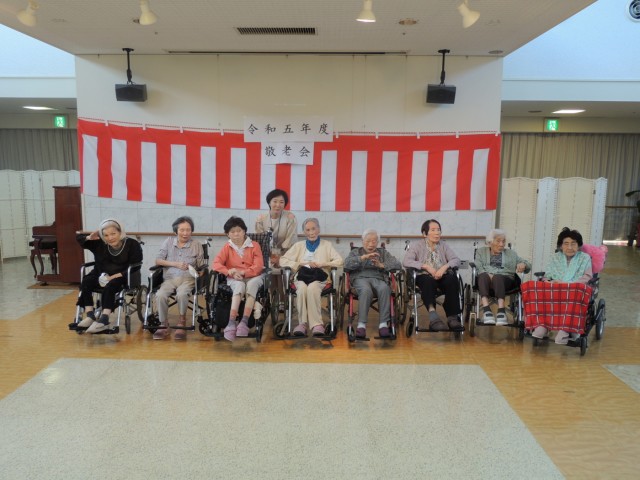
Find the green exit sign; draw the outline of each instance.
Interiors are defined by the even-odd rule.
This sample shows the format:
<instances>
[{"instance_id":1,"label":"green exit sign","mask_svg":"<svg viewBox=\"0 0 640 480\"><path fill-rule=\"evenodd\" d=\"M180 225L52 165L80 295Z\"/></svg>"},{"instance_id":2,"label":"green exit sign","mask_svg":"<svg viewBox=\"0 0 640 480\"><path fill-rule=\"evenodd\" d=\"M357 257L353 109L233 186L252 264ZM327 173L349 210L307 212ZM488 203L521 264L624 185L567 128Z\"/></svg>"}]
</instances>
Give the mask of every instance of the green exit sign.
<instances>
[{"instance_id":1,"label":"green exit sign","mask_svg":"<svg viewBox=\"0 0 640 480\"><path fill-rule=\"evenodd\" d=\"M55 115L54 118L54 128L67 128L68 124L68 117L65 115Z\"/></svg>"},{"instance_id":2,"label":"green exit sign","mask_svg":"<svg viewBox=\"0 0 640 480\"><path fill-rule=\"evenodd\" d=\"M555 118L545 118L544 123L544 131L547 132L558 132L560 129L559 123L559 119Z\"/></svg>"}]
</instances>

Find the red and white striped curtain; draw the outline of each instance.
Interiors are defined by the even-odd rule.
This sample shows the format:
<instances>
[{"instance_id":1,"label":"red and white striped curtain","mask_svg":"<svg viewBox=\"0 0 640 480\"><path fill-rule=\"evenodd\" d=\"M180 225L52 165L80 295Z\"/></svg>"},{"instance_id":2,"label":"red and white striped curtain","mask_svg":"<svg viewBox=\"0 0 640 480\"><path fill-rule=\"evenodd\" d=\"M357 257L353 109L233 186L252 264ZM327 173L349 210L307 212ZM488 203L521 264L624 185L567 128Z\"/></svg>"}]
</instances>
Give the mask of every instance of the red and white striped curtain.
<instances>
[{"instance_id":1,"label":"red and white striped curtain","mask_svg":"<svg viewBox=\"0 0 640 480\"><path fill-rule=\"evenodd\" d=\"M289 192L291 209L300 211L407 212L457 210L496 210L500 170L500 136L495 134L477 134L429 136L385 135L342 135L330 142L315 143L313 165L261 165L260 143L244 143L242 133L218 133L125 126L85 120L78 120L80 168L83 194L101 197L170 204L240 209L262 209L267 192L278 187Z\"/></svg>"}]
</instances>

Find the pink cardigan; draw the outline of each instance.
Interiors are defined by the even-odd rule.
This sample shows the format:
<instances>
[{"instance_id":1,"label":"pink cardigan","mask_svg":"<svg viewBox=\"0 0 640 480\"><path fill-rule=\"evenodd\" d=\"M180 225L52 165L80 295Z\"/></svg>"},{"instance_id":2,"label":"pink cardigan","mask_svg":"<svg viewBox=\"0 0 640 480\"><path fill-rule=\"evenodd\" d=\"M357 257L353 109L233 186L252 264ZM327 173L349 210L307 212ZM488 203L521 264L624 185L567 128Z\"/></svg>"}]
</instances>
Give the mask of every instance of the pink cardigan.
<instances>
[{"instance_id":1,"label":"pink cardigan","mask_svg":"<svg viewBox=\"0 0 640 480\"><path fill-rule=\"evenodd\" d=\"M229 269L235 268L245 272L244 278L256 277L261 274L264 268L264 263L260 245L252 240L252 245L245 248L244 253L241 258L228 242L225 244L215 258L212 265L213 270L228 276Z\"/></svg>"}]
</instances>

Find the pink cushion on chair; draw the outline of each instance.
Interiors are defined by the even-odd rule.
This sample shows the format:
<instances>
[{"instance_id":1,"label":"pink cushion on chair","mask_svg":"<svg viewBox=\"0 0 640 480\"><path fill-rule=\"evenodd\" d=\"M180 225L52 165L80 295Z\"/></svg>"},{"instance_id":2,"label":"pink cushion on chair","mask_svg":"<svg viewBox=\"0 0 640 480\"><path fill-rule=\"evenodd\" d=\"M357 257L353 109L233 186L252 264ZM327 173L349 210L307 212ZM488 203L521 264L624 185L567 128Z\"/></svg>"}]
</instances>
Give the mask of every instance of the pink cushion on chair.
<instances>
[{"instance_id":1,"label":"pink cushion on chair","mask_svg":"<svg viewBox=\"0 0 640 480\"><path fill-rule=\"evenodd\" d=\"M599 273L603 269L605 262L608 250L607 246L604 245L598 246L587 244L583 244L580 250L590 255L592 262L592 269L593 273Z\"/></svg>"}]
</instances>

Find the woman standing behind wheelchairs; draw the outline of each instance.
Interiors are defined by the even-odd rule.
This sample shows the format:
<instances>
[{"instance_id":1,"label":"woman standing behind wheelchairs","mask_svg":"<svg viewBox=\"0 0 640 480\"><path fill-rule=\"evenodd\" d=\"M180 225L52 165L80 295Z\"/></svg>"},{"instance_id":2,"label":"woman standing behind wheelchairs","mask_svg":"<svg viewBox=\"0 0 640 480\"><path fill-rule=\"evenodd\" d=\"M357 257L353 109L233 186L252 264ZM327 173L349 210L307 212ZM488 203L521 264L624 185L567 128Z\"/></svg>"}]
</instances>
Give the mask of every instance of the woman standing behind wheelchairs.
<instances>
[{"instance_id":1,"label":"woman standing behind wheelchairs","mask_svg":"<svg viewBox=\"0 0 640 480\"><path fill-rule=\"evenodd\" d=\"M114 219L107 219L100 223L99 229L88 235L77 232L76 239L81 246L93 253L95 264L91 272L83 277L80 289L81 290L77 305L84 309L87 317L78 323L77 328L86 329L86 333L98 333L109 328L109 315L114 309L116 305L116 296L126 285L126 272L130 265L142 262L143 258L142 248L139 243L134 239L127 237L121 223ZM101 303L102 311L99 319L95 319L93 300L93 291L99 288L103 288Z\"/></svg>"},{"instance_id":2,"label":"woman standing behind wheelchairs","mask_svg":"<svg viewBox=\"0 0 640 480\"><path fill-rule=\"evenodd\" d=\"M250 334L248 322L252 311L258 291L263 282L263 274L264 266L263 255L259 244L246 235L247 229L245 222L239 217L231 216L224 225L225 234L229 237L229 241L222 248L213 261L212 269L226 276L227 283L233 292L229 322L224 331L224 338L232 342L237 337L246 337ZM240 323L236 323L240 303L246 292L244 309Z\"/></svg>"},{"instance_id":3,"label":"woman standing behind wheelchairs","mask_svg":"<svg viewBox=\"0 0 640 480\"><path fill-rule=\"evenodd\" d=\"M477 283L483 309L483 315L482 320L485 325L508 325L505 307L505 300L506 292L519 286L520 280L516 273L528 273L531 268L530 262L518 256L514 250L506 249L506 231L498 229L492 229L486 237L487 246L478 249L475 256L475 261L478 274ZM491 310L489 299L491 289L498 301L498 309L495 318Z\"/></svg>"},{"instance_id":4,"label":"woman standing behind wheelchairs","mask_svg":"<svg viewBox=\"0 0 640 480\"><path fill-rule=\"evenodd\" d=\"M436 219L429 219L422 224L421 231L424 239L412 242L404 255L403 266L407 268L411 268L419 271L416 280L416 285L420 290L423 303L429 312L429 330L436 331L459 330L463 327L458 317L461 312L459 296L459 286L457 276L448 269L460 267L460 259L448 245L441 241L441 225ZM438 287L444 292L445 300L443 305L447 318L448 328L436 312L436 292Z\"/></svg>"},{"instance_id":5,"label":"woman standing behind wheelchairs","mask_svg":"<svg viewBox=\"0 0 640 480\"><path fill-rule=\"evenodd\" d=\"M307 218L302 225L306 240L295 243L281 258L279 263L283 267L289 267L297 274L295 284L297 293L296 298L296 306L298 314L298 324L293 332L293 336L306 336L308 326L314 336L324 336L324 328L321 315L321 294L328 281L331 267L340 267L343 263L343 259L330 242L320 238L320 230L319 221L315 218ZM313 272L323 273L324 280L315 280L307 283L298 278L301 269L314 269Z\"/></svg>"},{"instance_id":6,"label":"woman standing behind wheelchairs","mask_svg":"<svg viewBox=\"0 0 640 480\"><path fill-rule=\"evenodd\" d=\"M255 233L261 233L272 232L272 243L270 259L272 269L278 269L280 257L297 241L297 220L294 214L285 210L289 201L288 193L283 190L279 189L275 189L267 194L266 199L270 212L261 214L257 217L255 225ZM274 275L272 284L272 288L278 291L280 299L284 298L283 280L281 275ZM280 302L280 310L284 312L284 304ZM279 270L272 270L272 273L279 273Z\"/></svg>"}]
</instances>

